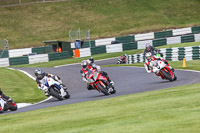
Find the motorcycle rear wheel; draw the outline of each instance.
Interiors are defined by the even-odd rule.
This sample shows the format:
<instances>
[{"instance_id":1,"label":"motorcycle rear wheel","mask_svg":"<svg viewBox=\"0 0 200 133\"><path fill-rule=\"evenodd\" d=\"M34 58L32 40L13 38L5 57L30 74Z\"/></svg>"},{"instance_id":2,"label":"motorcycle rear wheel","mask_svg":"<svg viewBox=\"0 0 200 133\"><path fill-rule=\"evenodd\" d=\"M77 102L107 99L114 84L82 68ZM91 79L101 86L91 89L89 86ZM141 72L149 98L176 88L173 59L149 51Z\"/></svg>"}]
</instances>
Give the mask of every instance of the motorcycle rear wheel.
<instances>
[{"instance_id":1,"label":"motorcycle rear wheel","mask_svg":"<svg viewBox=\"0 0 200 133\"><path fill-rule=\"evenodd\" d=\"M54 89L54 87L51 87L49 90L51 95L59 100L63 100L64 98L58 94L59 92L58 93L56 89L58 88Z\"/></svg>"}]
</instances>

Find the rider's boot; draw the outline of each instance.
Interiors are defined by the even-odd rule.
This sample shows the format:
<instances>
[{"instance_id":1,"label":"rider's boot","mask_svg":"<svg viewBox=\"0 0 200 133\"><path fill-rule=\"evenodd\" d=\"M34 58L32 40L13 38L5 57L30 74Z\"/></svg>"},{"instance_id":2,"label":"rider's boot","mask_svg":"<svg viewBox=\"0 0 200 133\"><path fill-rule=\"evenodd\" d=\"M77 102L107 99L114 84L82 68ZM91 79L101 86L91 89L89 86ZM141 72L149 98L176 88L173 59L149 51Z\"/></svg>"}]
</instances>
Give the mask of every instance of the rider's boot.
<instances>
[{"instance_id":1,"label":"rider's boot","mask_svg":"<svg viewBox=\"0 0 200 133\"><path fill-rule=\"evenodd\" d=\"M112 86L114 85L114 83L107 75L107 79Z\"/></svg>"},{"instance_id":2,"label":"rider's boot","mask_svg":"<svg viewBox=\"0 0 200 133\"><path fill-rule=\"evenodd\" d=\"M114 83L111 79L110 83L113 87Z\"/></svg>"},{"instance_id":3,"label":"rider's boot","mask_svg":"<svg viewBox=\"0 0 200 133\"><path fill-rule=\"evenodd\" d=\"M12 102L14 101L10 98L6 101L11 102Z\"/></svg>"},{"instance_id":4,"label":"rider's boot","mask_svg":"<svg viewBox=\"0 0 200 133\"><path fill-rule=\"evenodd\" d=\"M45 96L49 97L50 96L48 92L46 90L45 92Z\"/></svg>"}]
</instances>

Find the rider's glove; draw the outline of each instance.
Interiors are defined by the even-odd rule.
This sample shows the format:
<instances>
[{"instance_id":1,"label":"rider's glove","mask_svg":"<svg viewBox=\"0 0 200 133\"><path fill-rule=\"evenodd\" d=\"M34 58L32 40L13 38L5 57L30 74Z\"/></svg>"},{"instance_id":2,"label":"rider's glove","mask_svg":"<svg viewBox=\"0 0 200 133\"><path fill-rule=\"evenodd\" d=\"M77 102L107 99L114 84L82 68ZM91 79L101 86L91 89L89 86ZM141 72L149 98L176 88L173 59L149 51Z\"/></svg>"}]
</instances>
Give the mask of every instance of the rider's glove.
<instances>
[{"instance_id":1,"label":"rider's glove","mask_svg":"<svg viewBox=\"0 0 200 133\"><path fill-rule=\"evenodd\" d=\"M101 71L101 67L100 66L96 66L97 71L100 72Z\"/></svg>"}]
</instances>

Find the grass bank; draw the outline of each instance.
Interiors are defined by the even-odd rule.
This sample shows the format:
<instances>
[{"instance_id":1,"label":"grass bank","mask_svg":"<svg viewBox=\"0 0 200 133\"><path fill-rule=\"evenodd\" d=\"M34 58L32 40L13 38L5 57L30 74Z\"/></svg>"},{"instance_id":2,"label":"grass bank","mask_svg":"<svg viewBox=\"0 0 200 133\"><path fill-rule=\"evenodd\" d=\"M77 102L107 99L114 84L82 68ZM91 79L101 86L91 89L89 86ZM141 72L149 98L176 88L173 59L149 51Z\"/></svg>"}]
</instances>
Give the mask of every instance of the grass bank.
<instances>
[{"instance_id":1,"label":"grass bank","mask_svg":"<svg viewBox=\"0 0 200 133\"><path fill-rule=\"evenodd\" d=\"M77 132L86 133L90 132L91 133L103 133L107 132L112 133L119 133L124 132L128 133L137 132L144 133L148 132L149 133L172 132L177 133L200 132L199 122L200 124L200 104L199 102L200 98L199 94L200 94L199 86L200 88L200 83L193 85L189 85L166 89L148 92L117 97L94 101L80 103L62 106L48 108L29 112L14 114L0 116L1 126L1 132L14 133L18 132L23 133L34 133L32 132L42 133L46 132L51 133L61 133L65 132L72 133ZM12 125L12 128L9 126Z\"/></svg>"},{"instance_id":2,"label":"grass bank","mask_svg":"<svg viewBox=\"0 0 200 133\"><path fill-rule=\"evenodd\" d=\"M0 8L0 40L7 38L9 40L10 48L20 48L40 46L43 44L43 41L52 40L68 41L68 34L69 30L78 30L79 27L82 30L91 30L91 39L121 36L130 34L143 33L153 31L159 31L169 29L200 25L200 15L199 0L194 0L190 1L186 0L170 0L166 1L160 0L103 0L97 0L70 0L66 2L47 3L27 5L11 7Z\"/></svg>"},{"instance_id":3,"label":"grass bank","mask_svg":"<svg viewBox=\"0 0 200 133\"><path fill-rule=\"evenodd\" d=\"M45 99L46 98L42 92L38 89L37 88L36 82L34 81L23 73L16 70L11 70L4 68L0 68L0 76L1 78L0 83L0 87L4 93L12 98L15 102L19 103L24 102L29 103L33 103L38 102Z\"/></svg>"}]
</instances>

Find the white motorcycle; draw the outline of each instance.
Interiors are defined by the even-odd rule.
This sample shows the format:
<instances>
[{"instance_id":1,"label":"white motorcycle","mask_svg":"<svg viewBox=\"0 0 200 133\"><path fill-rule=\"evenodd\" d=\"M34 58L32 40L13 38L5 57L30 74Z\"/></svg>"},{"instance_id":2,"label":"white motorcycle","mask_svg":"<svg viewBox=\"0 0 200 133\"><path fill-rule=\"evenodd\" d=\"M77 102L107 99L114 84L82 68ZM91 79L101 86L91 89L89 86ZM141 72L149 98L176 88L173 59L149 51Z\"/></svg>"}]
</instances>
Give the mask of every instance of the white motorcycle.
<instances>
[{"instance_id":1,"label":"white motorcycle","mask_svg":"<svg viewBox=\"0 0 200 133\"><path fill-rule=\"evenodd\" d=\"M41 90L43 90L52 96L58 99L58 100L62 100L70 98L70 96L67 90L66 90L56 81L52 78L50 77L45 76L42 80L41 83L42 83L41 86Z\"/></svg>"},{"instance_id":2,"label":"white motorcycle","mask_svg":"<svg viewBox=\"0 0 200 133\"><path fill-rule=\"evenodd\" d=\"M154 65L153 69L156 69L157 73L156 71L156 75L161 77L162 79L166 79L170 81L174 81L178 79L177 78L173 70L167 65L162 61L161 60L157 60L155 65Z\"/></svg>"}]
</instances>

